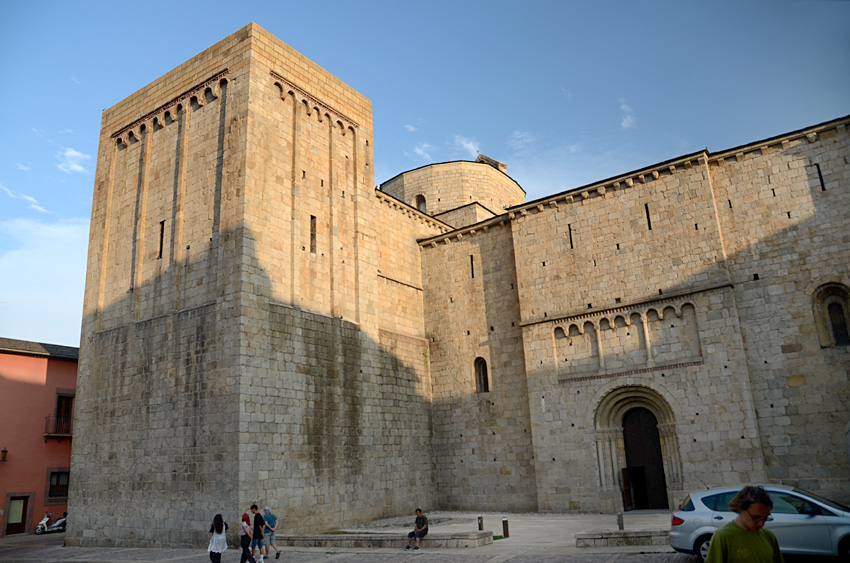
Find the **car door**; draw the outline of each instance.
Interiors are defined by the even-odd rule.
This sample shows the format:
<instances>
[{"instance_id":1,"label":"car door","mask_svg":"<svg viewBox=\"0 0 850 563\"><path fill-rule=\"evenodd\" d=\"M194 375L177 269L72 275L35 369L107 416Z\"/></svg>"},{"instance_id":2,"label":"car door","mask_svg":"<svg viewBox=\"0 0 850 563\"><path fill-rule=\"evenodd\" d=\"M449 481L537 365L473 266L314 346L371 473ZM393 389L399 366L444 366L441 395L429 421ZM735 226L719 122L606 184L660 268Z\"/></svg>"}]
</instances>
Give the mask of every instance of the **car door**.
<instances>
[{"instance_id":1,"label":"car door","mask_svg":"<svg viewBox=\"0 0 850 563\"><path fill-rule=\"evenodd\" d=\"M710 524L716 529L720 528L737 517L737 514L729 509L729 503L736 495L737 491L720 493L704 498L702 503L712 510Z\"/></svg>"},{"instance_id":2,"label":"car door","mask_svg":"<svg viewBox=\"0 0 850 563\"><path fill-rule=\"evenodd\" d=\"M775 534L779 543L781 551L785 553L814 554L830 554L832 550L829 526L825 519L819 506L802 497L787 491L767 490L774 504L772 511L765 526Z\"/></svg>"}]
</instances>

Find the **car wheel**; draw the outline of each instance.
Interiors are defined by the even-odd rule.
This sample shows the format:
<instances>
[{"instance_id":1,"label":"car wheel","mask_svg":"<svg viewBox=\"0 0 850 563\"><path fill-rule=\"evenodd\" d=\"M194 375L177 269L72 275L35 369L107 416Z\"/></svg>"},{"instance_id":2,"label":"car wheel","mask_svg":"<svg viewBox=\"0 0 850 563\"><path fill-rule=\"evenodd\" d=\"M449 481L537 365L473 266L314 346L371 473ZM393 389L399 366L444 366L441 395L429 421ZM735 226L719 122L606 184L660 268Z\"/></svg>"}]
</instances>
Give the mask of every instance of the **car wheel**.
<instances>
[{"instance_id":1,"label":"car wheel","mask_svg":"<svg viewBox=\"0 0 850 563\"><path fill-rule=\"evenodd\" d=\"M701 562L705 561L707 557L710 545L711 536L701 536L695 543L694 551L699 557Z\"/></svg>"},{"instance_id":2,"label":"car wheel","mask_svg":"<svg viewBox=\"0 0 850 563\"><path fill-rule=\"evenodd\" d=\"M838 557L839 561L850 562L850 537L846 537L839 542L838 553Z\"/></svg>"}]
</instances>

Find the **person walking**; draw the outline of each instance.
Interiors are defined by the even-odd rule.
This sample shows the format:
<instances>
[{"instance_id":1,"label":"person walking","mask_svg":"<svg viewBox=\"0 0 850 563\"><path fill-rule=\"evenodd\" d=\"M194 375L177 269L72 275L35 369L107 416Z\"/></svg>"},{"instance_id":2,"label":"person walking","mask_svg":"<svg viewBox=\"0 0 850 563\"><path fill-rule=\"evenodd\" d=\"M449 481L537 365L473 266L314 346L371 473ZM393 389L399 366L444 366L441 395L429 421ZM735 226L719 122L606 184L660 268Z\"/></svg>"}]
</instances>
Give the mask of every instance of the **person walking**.
<instances>
[{"instance_id":1,"label":"person walking","mask_svg":"<svg viewBox=\"0 0 850 563\"><path fill-rule=\"evenodd\" d=\"M252 504L250 510L253 515L253 538L251 544L251 549L252 555L256 554L255 550L259 551L258 563L262 563L264 559L263 554L263 541L265 522L262 516L258 511L258 507L256 504Z\"/></svg>"},{"instance_id":2,"label":"person walking","mask_svg":"<svg viewBox=\"0 0 850 563\"><path fill-rule=\"evenodd\" d=\"M269 546L273 547L276 553L275 559L279 559L280 555L280 552L275 542L275 534L278 524L278 518L270 510L270 509L267 505L264 509L264 513L263 518L265 522L264 534L265 554L267 559L269 555Z\"/></svg>"},{"instance_id":3,"label":"person walking","mask_svg":"<svg viewBox=\"0 0 850 563\"><path fill-rule=\"evenodd\" d=\"M240 535L240 543L242 551L240 563L256 563L256 562L250 550L252 537L253 535L252 528L250 524L251 520L247 513L244 513L241 518Z\"/></svg>"},{"instance_id":4,"label":"person walking","mask_svg":"<svg viewBox=\"0 0 850 563\"><path fill-rule=\"evenodd\" d=\"M773 502L768 493L762 487L744 486L729 503L730 510L739 514L736 518L716 531L712 537L705 563L785 563L776 538L772 531L763 528L772 510Z\"/></svg>"},{"instance_id":5,"label":"person walking","mask_svg":"<svg viewBox=\"0 0 850 563\"><path fill-rule=\"evenodd\" d=\"M428 519L422 512L421 508L417 508L415 512L416 514L414 530L408 534L408 543L404 550L410 550L411 544L415 538L415 544L414 551L419 551L421 539L427 535L428 531Z\"/></svg>"},{"instance_id":6,"label":"person walking","mask_svg":"<svg viewBox=\"0 0 850 563\"><path fill-rule=\"evenodd\" d=\"M209 541L208 550L211 563L221 563L221 558L223 553L227 548L226 532L228 528L227 524L224 522L221 514L216 514L209 531Z\"/></svg>"}]
</instances>

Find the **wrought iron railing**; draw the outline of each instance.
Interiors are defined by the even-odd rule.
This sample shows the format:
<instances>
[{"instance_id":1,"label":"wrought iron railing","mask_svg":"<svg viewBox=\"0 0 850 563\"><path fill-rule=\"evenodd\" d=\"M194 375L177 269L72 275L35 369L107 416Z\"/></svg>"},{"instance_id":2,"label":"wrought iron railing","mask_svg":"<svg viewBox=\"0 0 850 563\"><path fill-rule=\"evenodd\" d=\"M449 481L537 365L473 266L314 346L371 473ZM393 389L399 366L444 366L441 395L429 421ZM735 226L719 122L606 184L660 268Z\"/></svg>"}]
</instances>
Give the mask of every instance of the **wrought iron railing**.
<instances>
[{"instance_id":1,"label":"wrought iron railing","mask_svg":"<svg viewBox=\"0 0 850 563\"><path fill-rule=\"evenodd\" d=\"M73 418L69 416L63 416L59 417L53 416L47 416L45 422L45 434L56 435L72 435Z\"/></svg>"}]
</instances>

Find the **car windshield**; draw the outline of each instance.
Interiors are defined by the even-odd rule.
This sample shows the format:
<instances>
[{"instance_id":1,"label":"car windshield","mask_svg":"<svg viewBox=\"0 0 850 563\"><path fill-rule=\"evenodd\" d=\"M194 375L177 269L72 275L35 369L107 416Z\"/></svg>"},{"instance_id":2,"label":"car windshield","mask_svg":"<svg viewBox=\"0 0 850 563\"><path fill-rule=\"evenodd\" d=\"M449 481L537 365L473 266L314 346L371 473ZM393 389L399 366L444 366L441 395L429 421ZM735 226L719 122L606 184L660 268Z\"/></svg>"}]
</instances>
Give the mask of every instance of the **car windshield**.
<instances>
[{"instance_id":1,"label":"car windshield","mask_svg":"<svg viewBox=\"0 0 850 563\"><path fill-rule=\"evenodd\" d=\"M850 507L841 504L824 498L818 495L808 491L796 488L793 488L794 491L808 496L822 503L835 509L847 512L850 512Z\"/></svg>"}]
</instances>

